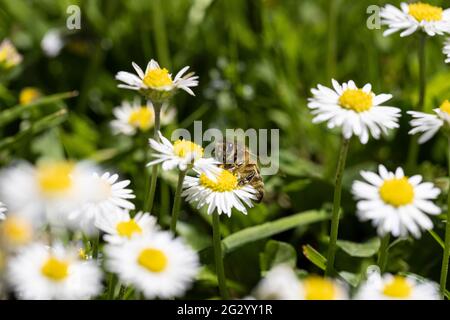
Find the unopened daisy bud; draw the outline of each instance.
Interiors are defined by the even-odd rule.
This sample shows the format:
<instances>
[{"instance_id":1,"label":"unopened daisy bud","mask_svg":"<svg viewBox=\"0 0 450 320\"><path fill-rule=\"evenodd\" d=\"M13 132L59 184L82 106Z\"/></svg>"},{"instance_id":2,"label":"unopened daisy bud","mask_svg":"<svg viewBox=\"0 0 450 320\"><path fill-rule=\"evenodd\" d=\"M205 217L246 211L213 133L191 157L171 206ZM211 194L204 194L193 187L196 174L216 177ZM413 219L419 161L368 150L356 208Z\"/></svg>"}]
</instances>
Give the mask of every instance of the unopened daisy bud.
<instances>
[{"instance_id":1,"label":"unopened daisy bud","mask_svg":"<svg viewBox=\"0 0 450 320\"><path fill-rule=\"evenodd\" d=\"M375 95L370 84L366 84L363 88L358 88L353 81L341 84L332 79L333 89L318 85L317 89L311 89L313 97L308 100L308 107L312 110L311 112L314 116L313 123L327 122L328 128L340 127L343 135L345 139L349 139L354 135L359 137L360 141L364 144L368 142L370 136L378 140L382 133L387 134L389 129L397 128L400 115L400 109L393 107L380 105L393 97L389 94L383 94Z\"/></svg>"},{"instance_id":2,"label":"unopened daisy bud","mask_svg":"<svg viewBox=\"0 0 450 320\"><path fill-rule=\"evenodd\" d=\"M400 36L403 37L408 36L419 30L423 31L429 36L442 35L445 33L450 33L450 9L446 9L426 3L418 2L416 3L401 3L400 9L394 6L389 4L382 8L380 13L381 23L388 26L388 29L384 32L384 36L390 35L399 31L401 31Z\"/></svg>"},{"instance_id":3,"label":"unopened daisy bud","mask_svg":"<svg viewBox=\"0 0 450 320\"><path fill-rule=\"evenodd\" d=\"M378 174L370 171L361 171L361 175L366 182L358 181L354 182L352 188L352 192L354 196L358 201L357 206L357 215L363 221L371 221L376 228L379 235L383 236L389 233L396 237L403 236L410 234L419 239L422 230L429 230L433 228L433 224L428 215L437 215L441 213L441 209L434 204L432 200L436 199L441 191L431 183L427 182L422 182L422 176L416 175L410 177L406 177L402 169L398 167L395 172L390 172L381 164L378 169Z\"/></svg>"},{"instance_id":4,"label":"unopened daisy bud","mask_svg":"<svg viewBox=\"0 0 450 320\"><path fill-rule=\"evenodd\" d=\"M404 276L400 275L384 274L382 277L379 273L375 272L368 276L368 279L361 285L356 294L355 299L358 300L440 300L440 297L437 285L432 281L421 279L413 275Z\"/></svg>"},{"instance_id":5,"label":"unopened daisy bud","mask_svg":"<svg viewBox=\"0 0 450 320\"><path fill-rule=\"evenodd\" d=\"M431 139L439 130L440 128L444 126L448 128L450 125L450 102L446 99L440 106L440 107L432 110L436 113L434 114L430 114L421 112L411 111L407 112L414 118L409 122L412 128L408 133L412 135L420 133L421 135L418 141L420 143L424 143Z\"/></svg>"},{"instance_id":6,"label":"unopened daisy bud","mask_svg":"<svg viewBox=\"0 0 450 320\"><path fill-rule=\"evenodd\" d=\"M35 101L41 97L42 95L40 91L36 88L32 87L27 87L23 89L22 89L19 95L19 103L23 105L26 104L28 104Z\"/></svg>"},{"instance_id":7,"label":"unopened daisy bud","mask_svg":"<svg viewBox=\"0 0 450 320\"><path fill-rule=\"evenodd\" d=\"M194 76L194 73L185 74L189 67L182 68L172 80L172 76L166 68L161 68L157 62L153 59L148 63L145 72L133 61L132 65L135 70L137 75L125 71L121 71L116 75L116 79L126 84L119 84L119 87L138 91L148 99L154 102L160 103L168 100L178 89L182 89L192 95L194 95L193 91L189 88L198 86L198 76Z\"/></svg>"},{"instance_id":8,"label":"unopened daisy bud","mask_svg":"<svg viewBox=\"0 0 450 320\"><path fill-rule=\"evenodd\" d=\"M5 69L5 70L10 69L14 67L22 62L22 56L18 53L16 49L12 43L9 39L4 39L0 44L0 68Z\"/></svg>"}]
</instances>

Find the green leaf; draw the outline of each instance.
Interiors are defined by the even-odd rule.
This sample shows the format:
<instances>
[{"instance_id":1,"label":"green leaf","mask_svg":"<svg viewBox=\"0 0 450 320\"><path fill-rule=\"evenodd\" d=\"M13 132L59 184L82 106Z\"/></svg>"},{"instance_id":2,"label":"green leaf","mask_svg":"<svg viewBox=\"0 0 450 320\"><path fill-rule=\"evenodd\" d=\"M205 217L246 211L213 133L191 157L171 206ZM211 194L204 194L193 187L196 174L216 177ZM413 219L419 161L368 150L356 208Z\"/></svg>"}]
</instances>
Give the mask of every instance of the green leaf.
<instances>
[{"instance_id":1,"label":"green leaf","mask_svg":"<svg viewBox=\"0 0 450 320\"><path fill-rule=\"evenodd\" d=\"M229 237L224 238L222 242L224 246L224 253L228 253L248 243L273 236L274 235L296 227L310 224L315 222L322 221L329 218L329 215L324 211L311 210L305 212L299 213L283 218L256 226L250 227L237 232L228 236Z\"/></svg>"},{"instance_id":2,"label":"green leaf","mask_svg":"<svg viewBox=\"0 0 450 320\"><path fill-rule=\"evenodd\" d=\"M357 287L360 281L361 276L358 274L342 271L343 272L339 272L339 276L345 281L349 284L354 287Z\"/></svg>"},{"instance_id":3,"label":"green leaf","mask_svg":"<svg viewBox=\"0 0 450 320\"><path fill-rule=\"evenodd\" d=\"M297 259L297 255L296 251L294 247L288 243L274 240L269 240L266 245L264 251L260 255L260 263L261 271L265 272L269 270L273 267L278 264L287 264L292 267L295 267Z\"/></svg>"},{"instance_id":4,"label":"green leaf","mask_svg":"<svg viewBox=\"0 0 450 320\"><path fill-rule=\"evenodd\" d=\"M317 251L312 247L309 245L305 245L302 247L304 256L311 262L319 268L323 270L327 269L326 268L326 262L327 262L326 258Z\"/></svg>"},{"instance_id":5,"label":"green leaf","mask_svg":"<svg viewBox=\"0 0 450 320\"><path fill-rule=\"evenodd\" d=\"M47 129L52 128L57 126L67 119L67 109L62 109L43 118L35 122L29 127L21 131L14 136L3 139L0 143L0 150L5 149L15 144L27 136L31 136L36 135Z\"/></svg>"},{"instance_id":6,"label":"green leaf","mask_svg":"<svg viewBox=\"0 0 450 320\"><path fill-rule=\"evenodd\" d=\"M21 104L17 105L5 110L0 113L0 127L1 127L10 122L21 116L23 112L29 109L51 104L68 98L74 97L78 94L75 90L70 92L60 93L43 97L39 99L28 104L21 105Z\"/></svg>"},{"instance_id":7,"label":"green leaf","mask_svg":"<svg viewBox=\"0 0 450 320\"><path fill-rule=\"evenodd\" d=\"M370 240L364 243L357 243L349 241L341 240L337 240L337 246L349 255L353 257L358 257L363 258L370 257L374 255L378 252L380 245L380 240L377 236L377 238L370 239Z\"/></svg>"},{"instance_id":8,"label":"green leaf","mask_svg":"<svg viewBox=\"0 0 450 320\"><path fill-rule=\"evenodd\" d=\"M445 246L444 242L436 232L432 230L428 230L428 232L436 241L444 250Z\"/></svg>"}]
</instances>

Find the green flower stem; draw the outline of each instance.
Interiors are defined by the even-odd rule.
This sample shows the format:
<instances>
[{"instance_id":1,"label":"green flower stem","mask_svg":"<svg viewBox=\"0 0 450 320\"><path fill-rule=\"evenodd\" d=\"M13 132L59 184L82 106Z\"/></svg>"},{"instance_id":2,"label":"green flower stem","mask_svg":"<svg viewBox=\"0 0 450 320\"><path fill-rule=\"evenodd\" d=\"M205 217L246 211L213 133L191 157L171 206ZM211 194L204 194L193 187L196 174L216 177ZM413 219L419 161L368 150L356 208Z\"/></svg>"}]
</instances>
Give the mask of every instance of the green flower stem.
<instances>
[{"instance_id":1,"label":"green flower stem","mask_svg":"<svg viewBox=\"0 0 450 320\"><path fill-rule=\"evenodd\" d=\"M390 235L389 233L380 239L381 241L379 250L377 263L380 269L380 271L382 274L385 270L386 264L388 259L388 255L390 239Z\"/></svg>"},{"instance_id":2,"label":"green flower stem","mask_svg":"<svg viewBox=\"0 0 450 320\"><path fill-rule=\"evenodd\" d=\"M112 300L114 297L115 290L117 281L117 278L114 273L112 273L109 275L108 286L108 293L107 298L108 300Z\"/></svg>"},{"instance_id":3,"label":"green flower stem","mask_svg":"<svg viewBox=\"0 0 450 320\"><path fill-rule=\"evenodd\" d=\"M343 138L340 151L336 172L334 193L333 208L331 225L330 236L330 240L328 249L326 270L325 273L326 276L332 276L334 269L334 264L336 249L336 245L338 234L339 220L341 197L342 181L343 173L347 156L349 145L350 139Z\"/></svg>"},{"instance_id":4,"label":"green flower stem","mask_svg":"<svg viewBox=\"0 0 450 320\"><path fill-rule=\"evenodd\" d=\"M423 112L425 109L426 87L426 55L425 53L427 36L423 31L420 35L418 50L419 74L419 96L417 104L416 110ZM411 137L408 152L406 168L406 171L410 173L415 171L419 150L419 145L417 141L418 140L417 136Z\"/></svg>"},{"instance_id":5,"label":"green flower stem","mask_svg":"<svg viewBox=\"0 0 450 320\"><path fill-rule=\"evenodd\" d=\"M146 199L144 206L144 211L148 212L152 211L155 193L158 173L158 164L157 166L156 164L152 166L152 170L151 179ZM154 135L154 139L159 142L159 135L158 133L160 129L160 119L161 107L161 103L157 102L158 103L154 103L155 117Z\"/></svg>"},{"instance_id":6,"label":"green flower stem","mask_svg":"<svg viewBox=\"0 0 450 320\"><path fill-rule=\"evenodd\" d=\"M92 257L95 259L97 259L99 250L100 235L99 231L96 236L94 238L92 246Z\"/></svg>"},{"instance_id":7,"label":"green flower stem","mask_svg":"<svg viewBox=\"0 0 450 320\"><path fill-rule=\"evenodd\" d=\"M447 217L446 222L445 241L443 257L441 270L440 283L440 287L443 297L446 289L448 272L450 252L450 184L449 186L448 196L447 203ZM448 140L448 164L449 178L450 176L450 134L447 138Z\"/></svg>"},{"instance_id":8,"label":"green flower stem","mask_svg":"<svg viewBox=\"0 0 450 320\"><path fill-rule=\"evenodd\" d=\"M126 286L122 284L120 287L119 293L117 299L118 300L122 300L124 297L125 293L127 289L127 287Z\"/></svg>"},{"instance_id":9,"label":"green flower stem","mask_svg":"<svg viewBox=\"0 0 450 320\"><path fill-rule=\"evenodd\" d=\"M174 202L172 210L172 215L170 229L174 235L176 232L176 226L180 211L181 193L184 179L186 174L186 170L182 171L180 170L178 178L178 182L176 191L174 199Z\"/></svg>"},{"instance_id":10,"label":"green flower stem","mask_svg":"<svg viewBox=\"0 0 450 320\"><path fill-rule=\"evenodd\" d=\"M213 229L213 237L214 253L217 277L219 286L219 290L221 295L223 299L229 299L229 295L227 287L223 261L222 247L220 229L220 218L218 213L215 211L212 215Z\"/></svg>"}]
</instances>

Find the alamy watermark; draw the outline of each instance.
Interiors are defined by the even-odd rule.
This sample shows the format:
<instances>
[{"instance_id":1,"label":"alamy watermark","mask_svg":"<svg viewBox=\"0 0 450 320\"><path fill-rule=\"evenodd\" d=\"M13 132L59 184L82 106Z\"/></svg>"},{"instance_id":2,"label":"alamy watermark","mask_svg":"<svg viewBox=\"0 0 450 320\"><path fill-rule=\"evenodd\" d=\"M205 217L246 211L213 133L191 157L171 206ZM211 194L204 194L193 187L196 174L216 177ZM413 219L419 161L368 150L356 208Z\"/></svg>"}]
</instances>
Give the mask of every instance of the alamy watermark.
<instances>
[{"instance_id":1,"label":"alamy watermark","mask_svg":"<svg viewBox=\"0 0 450 320\"><path fill-rule=\"evenodd\" d=\"M181 139L191 141L204 147L204 153L205 157L213 157L225 164L231 165L234 164L258 164L261 171L261 175L274 175L278 173L279 167L279 129L255 129L251 128L244 131L243 129L226 129L225 133L216 128L209 128L203 131L202 121L194 121L194 129L192 138L191 132L183 128L179 128L173 131L171 135L171 140L174 141Z\"/></svg>"}]
</instances>

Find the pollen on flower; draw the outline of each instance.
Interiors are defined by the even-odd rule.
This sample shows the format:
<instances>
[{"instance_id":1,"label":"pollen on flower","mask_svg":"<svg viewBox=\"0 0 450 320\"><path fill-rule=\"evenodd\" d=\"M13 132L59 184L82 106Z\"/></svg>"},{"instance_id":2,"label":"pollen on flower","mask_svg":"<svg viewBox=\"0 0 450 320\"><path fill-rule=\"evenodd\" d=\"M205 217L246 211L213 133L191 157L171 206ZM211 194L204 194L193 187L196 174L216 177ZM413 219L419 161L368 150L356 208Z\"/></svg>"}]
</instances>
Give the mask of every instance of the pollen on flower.
<instances>
[{"instance_id":1,"label":"pollen on flower","mask_svg":"<svg viewBox=\"0 0 450 320\"><path fill-rule=\"evenodd\" d=\"M149 108L145 106L143 106L138 109L133 111L130 115L128 119L128 123L135 127L139 128L140 130L145 131L149 129L153 126L154 122L154 115L153 111Z\"/></svg>"},{"instance_id":2,"label":"pollen on flower","mask_svg":"<svg viewBox=\"0 0 450 320\"><path fill-rule=\"evenodd\" d=\"M149 87L155 88L159 88L172 85L173 81L172 82L171 76L166 68L158 68L150 70L145 74L145 75L143 79L144 84L148 86Z\"/></svg>"},{"instance_id":3,"label":"pollen on flower","mask_svg":"<svg viewBox=\"0 0 450 320\"><path fill-rule=\"evenodd\" d=\"M418 2L418 3L409 4L408 8L409 10L409 14L414 17L417 21L421 22L422 21L427 21L429 22L434 21L438 21L442 20L443 10L442 8L425 3Z\"/></svg>"},{"instance_id":4,"label":"pollen on flower","mask_svg":"<svg viewBox=\"0 0 450 320\"><path fill-rule=\"evenodd\" d=\"M65 191L71 187L72 183L71 174L74 167L73 163L69 162L61 161L63 162L48 163L42 164L38 166L37 171L37 177L39 185L41 189L44 193L51 194Z\"/></svg>"},{"instance_id":5,"label":"pollen on flower","mask_svg":"<svg viewBox=\"0 0 450 320\"><path fill-rule=\"evenodd\" d=\"M414 189L406 177L398 179L396 178L384 181L379 190L379 194L383 201L387 203L396 207L406 205L412 203L414 196Z\"/></svg>"},{"instance_id":6,"label":"pollen on flower","mask_svg":"<svg viewBox=\"0 0 450 320\"><path fill-rule=\"evenodd\" d=\"M204 174L200 175L199 181L201 185L216 192L225 192L232 191L238 188L238 180L236 176L230 172L226 170L222 170L215 182L209 178Z\"/></svg>"},{"instance_id":7,"label":"pollen on flower","mask_svg":"<svg viewBox=\"0 0 450 320\"><path fill-rule=\"evenodd\" d=\"M138 257L138 263L142 266L148 270L152 272L161 272L165 270L167 266L167 262L168 262L166 254L162 251L158 249L152 248L147 248L142 250Z\"/></svg>"},{"instance_id":8,"label":"pollen on flower","mask_svg":"<svg viewBox=\"0 0 450 320\"><path fill-rule=\"evenodd\" d=\"M439 108L441 111L446 113L450 115L450 104L449 100L445 100L441 105Z\"/></svg>"},{"instance_id":9,"label":"pollen on flower","mask_svg":"<svg viewBox=\"0 0 450 320\"><path fill-rule=\"evenodd\" d=\"M120 236L129 238L134 234L141 234L142 230L140 226L138 225L134 219L130 219L129 221L123 221L117 224L116 229L118 233Z\"/></svg>"},{"instance_id":10,"label":"pollen on flower","mask_svg":"<svg viewBox=\"0 0 450 320\"><path fill-rule=\"evenodd\" d=\"M42 274L51 280L55 281L59 281L63 280L68 276L69 272L69 263L63 260L58 259L54 257L51 257L46 260L46 262L42 265L41 270Z\"/></svg>"},{"instance_id":11,"label":"pollen on flower","mask_svg":"<svg viewBox=\"0 0 450 320\"><path fill-rule=\"evenodd\" d=\"M10 215L1 225L0 229L2 237L9 243L16 245L23 245L31 241L33 232L32 231L32 227L29 221L23 218L14 215Z\"/></svg>"},{"instance_id":12,"label":"pollen on flower","mask_svg":"<svg viewBox=\"0 0 450 320\"><path fill-rule=\"evenodd\" d=\"M312 276L306 279L305 279L303 283L305 292L305 300L332 300L336 298L336 289L334 284L330 280L316 276Z\"/></svg>"},{"instance_id":13,"label":"pollen on flower","mask_svg":"<svg viewBox=\"0 0 450 320\"><path fill-rule=\"evenodd\" d=\"M362 89L346 89L342 94L339 99L339 103L342 108L353 110L359 113L369 110L373 106L373 101L372 94L364 92Z\"/></svg>"},{"instance_id":14,"label":"pollen on flower","mask_svg":"<svg viewBox=\"0 0 450 320\"><path fill-rule=\"evenodd\" d=\"M412 288L411 284L407 281L405 277L399 276L395 276L392 280L384 286L383 290L383 294L390 297L397 298L407 298L411 295L412 289Z\"/></svg>"},{"instance_id":15,"label":"pollen on flower","mask_svg":"<svg viewBox=\"0 0 450 320\"><path fill-rule=\"evenodd\" d=\"M195 154L195 158L198 158L203 156L203 148L200 146L190 141L184 140L177 140L174 144L174 153L178 156L182 158L183 158L190 154Z\"/></svg>"}]
</instances>

